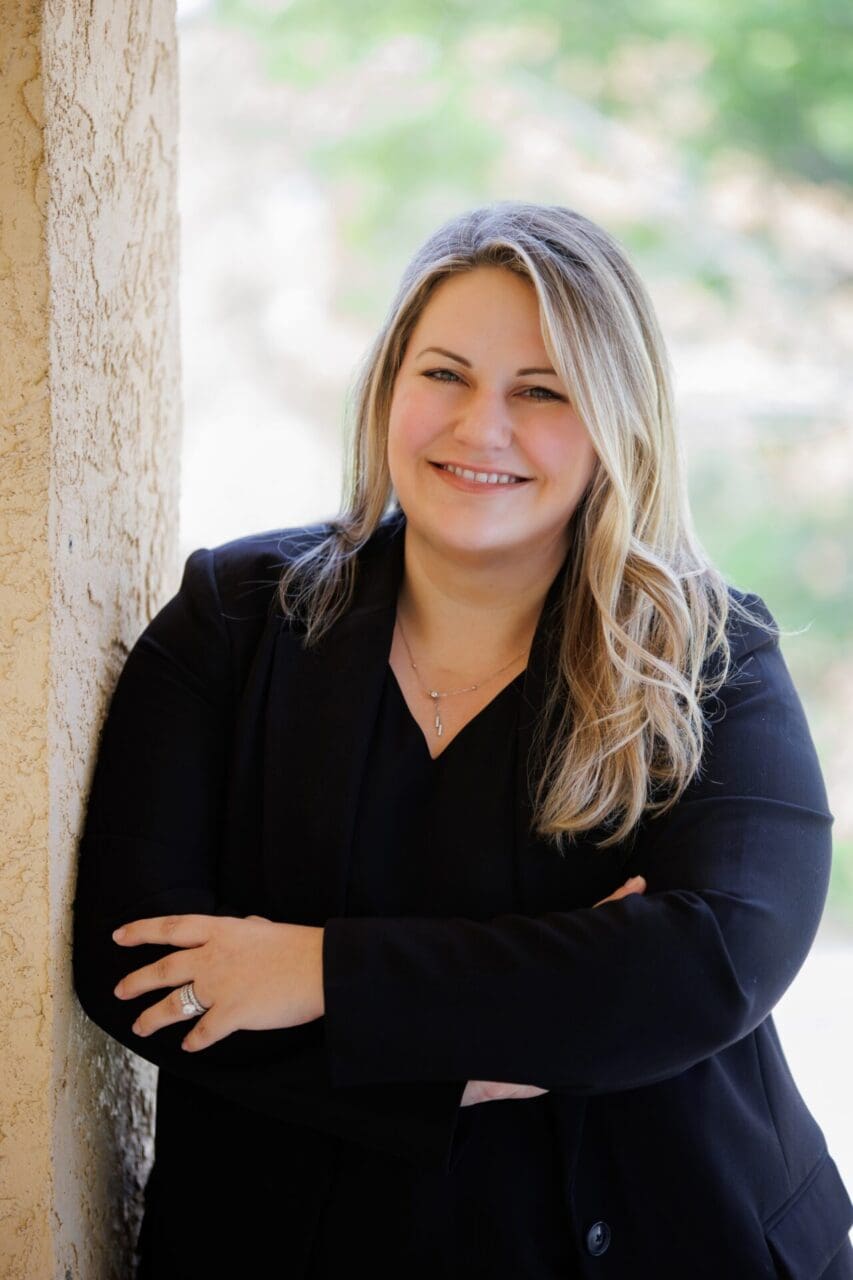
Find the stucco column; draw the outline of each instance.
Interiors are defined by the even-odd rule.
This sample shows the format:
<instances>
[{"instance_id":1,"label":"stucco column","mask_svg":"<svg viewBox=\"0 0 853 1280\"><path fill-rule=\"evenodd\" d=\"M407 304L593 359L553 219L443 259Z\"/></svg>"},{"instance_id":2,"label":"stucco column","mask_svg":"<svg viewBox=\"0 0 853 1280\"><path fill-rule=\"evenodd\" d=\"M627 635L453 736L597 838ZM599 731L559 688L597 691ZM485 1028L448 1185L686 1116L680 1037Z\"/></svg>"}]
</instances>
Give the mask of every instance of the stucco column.
<instances>
[{"instance_id":1,"label":"stucco column","mask_svg":"<svg viewBox=\"0 0 853 1280\"><path fill-rule=\"evenodd\" d=\"M177 192L177 58L174 0L9 0L0 7L0 502L0 763L3 851L0 866L0 1024L3 1030L0 1109L0 1274L7 1280L90 1280L131 1275L131 1251L151 1151L153 1071L89 1023L73 996L69 947L77 843L101 722L119 670L135 637L177 586L180 403Z\"/></svg>"}]
</instances>

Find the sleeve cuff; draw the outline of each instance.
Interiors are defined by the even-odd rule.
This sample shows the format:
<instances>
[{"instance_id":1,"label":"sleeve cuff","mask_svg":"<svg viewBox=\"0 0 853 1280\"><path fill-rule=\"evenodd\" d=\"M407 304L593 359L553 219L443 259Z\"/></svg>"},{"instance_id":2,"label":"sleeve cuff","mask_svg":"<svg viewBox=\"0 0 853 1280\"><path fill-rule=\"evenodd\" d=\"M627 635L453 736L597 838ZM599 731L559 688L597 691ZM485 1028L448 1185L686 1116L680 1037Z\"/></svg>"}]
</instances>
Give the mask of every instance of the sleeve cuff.
<instances>
[{"instance_id":1,"label":"sleeve cuff","mask_svg":"<svg viewBox=\"0 0 853 1280\"><path fill-rule=\"evenodd\" d=\"M383 1088L391 1099L394 1095L410 1100L407 1117L412 1143L412 1158L448 1172L453 1169L467 1138L469 1127L468 1109L459 1108L468 1081L454 1080L448 1081L372 1082L367 1080L358 1056L359 1034L359 1017L357 1004L351 997L347 958L349 947L358 942L358 926L365 926L362 919L336 918L325 922L323 942L324 1032L329 1078L333 1088ZM365 1020L360 1034L371 1034Z\"/></svg>"}]
</instances>

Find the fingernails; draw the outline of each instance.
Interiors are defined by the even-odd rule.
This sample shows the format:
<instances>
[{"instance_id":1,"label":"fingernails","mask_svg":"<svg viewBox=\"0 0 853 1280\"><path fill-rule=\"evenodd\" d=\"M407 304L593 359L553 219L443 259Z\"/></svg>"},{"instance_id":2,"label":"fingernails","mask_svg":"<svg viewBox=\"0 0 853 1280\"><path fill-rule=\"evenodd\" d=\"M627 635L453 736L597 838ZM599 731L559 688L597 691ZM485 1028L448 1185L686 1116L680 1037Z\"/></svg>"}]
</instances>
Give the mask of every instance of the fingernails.
<instances>
[{"instance_id":1,"label":"fingernails","mask_svg":"<svg viewBox=\"0 0 853 1280\"><path fill-rule=\"evenodd\" d=\"M124 933L124 926L122 926L113 931L112 936L113 940L120 940Z\"/></svg>"}]
</instances>

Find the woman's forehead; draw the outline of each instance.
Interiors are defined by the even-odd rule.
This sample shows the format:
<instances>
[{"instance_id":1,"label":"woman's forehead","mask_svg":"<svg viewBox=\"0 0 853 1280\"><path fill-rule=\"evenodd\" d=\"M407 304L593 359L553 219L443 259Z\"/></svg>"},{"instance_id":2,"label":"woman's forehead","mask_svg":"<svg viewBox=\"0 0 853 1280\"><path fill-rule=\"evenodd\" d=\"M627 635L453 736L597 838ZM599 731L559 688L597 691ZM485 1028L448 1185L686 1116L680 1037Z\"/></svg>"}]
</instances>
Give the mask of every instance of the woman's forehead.
<instances>
[{"instance_id":1,"label":"woman's forehead","mask_svg":"<svg viewBox=\"0 0 853 1280\"><path fill-rule=\"evenodd\" d=\"M541 330L538 297L531 283L516 276L505 268L479 267L469 272L458 273L442 281L426 301L412 330L409 349L414 357L425 347L440 346L471 360L470 347L492 346L496 340L531 356L530 363L544 364L545 346Z\"/></svg>"}]
</instances>

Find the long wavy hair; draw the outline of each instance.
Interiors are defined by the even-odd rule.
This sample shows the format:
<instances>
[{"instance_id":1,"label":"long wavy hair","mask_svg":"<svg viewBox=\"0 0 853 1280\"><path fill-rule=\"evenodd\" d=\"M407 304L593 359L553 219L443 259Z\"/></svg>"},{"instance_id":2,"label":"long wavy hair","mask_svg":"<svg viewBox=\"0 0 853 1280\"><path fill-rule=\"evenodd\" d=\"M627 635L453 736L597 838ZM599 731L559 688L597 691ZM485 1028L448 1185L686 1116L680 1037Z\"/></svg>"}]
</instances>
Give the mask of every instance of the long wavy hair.
<instances>
[{"instance_id":1,"label":"long wavy hair","mask_svg":"<svg viewBox=\"0 0 853 1280\"><path fill-rule=\"evenodd\" d=\"M646 814L662 813L674 805L702 763L707 704L728 678L732 655L726 630L730 612L768 631L772 625L735 598L699 543L689 507L685 460L674 422L669 357L650 297L619 243L603 228L571 208L503 200L455 216L429 237L405 268L398 291L353 383L341 509L320 538L283 566L277 595L283 614L305 627L304 645L314 644L347 608L352 596L360 551L395 500L386 451L391 394L412 331L431 293L450 276L482 266L501 266L531 282L538 296L543 342L598 455L594 473L569 522L570 549L559 608L556 647L528 765L535 831L562 851L581 834L601 828L600 849L624 840Z\"/></svg>"}]
</instances>

